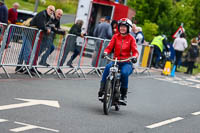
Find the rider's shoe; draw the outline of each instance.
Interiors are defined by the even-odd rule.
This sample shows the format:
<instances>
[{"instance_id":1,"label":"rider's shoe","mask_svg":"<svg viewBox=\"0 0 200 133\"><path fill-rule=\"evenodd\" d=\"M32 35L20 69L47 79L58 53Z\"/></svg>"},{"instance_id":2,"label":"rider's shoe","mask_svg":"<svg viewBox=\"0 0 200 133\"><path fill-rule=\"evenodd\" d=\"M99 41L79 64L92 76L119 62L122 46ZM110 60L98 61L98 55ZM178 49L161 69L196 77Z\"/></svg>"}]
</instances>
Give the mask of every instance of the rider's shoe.
<instances>
[{"instance_id":1,"label":"rider's shoe","mask_svg":"<svg viewBox=\"0 0 200 133\"><path fill-rule=\"evenodd\" d=\"M121 96L120 100L119 101L120 104L126 106L127 104L127 96Z\"/></svg>"},{"instance_id":2,"label":"rider's shoe","mask_svg":"<svg viewBox=\"0 0 200 133\"><path fill-rule=\"evenodd\" d=\"M103 82L100 83L100 88L98 94L98 99L101 101L103 101L105 90L105 83Z\"/></svg>"},{"instance_id":3,"label":"rider's shoe","mask_svg":"<svg viewBox=\"0 0 200 133\"><path fill-rule=\"evenodd\" d=\"M98 97L99 101L103 101L104 97L104 91L99 91L98 93Z\"/></svg>"}]
</instances>

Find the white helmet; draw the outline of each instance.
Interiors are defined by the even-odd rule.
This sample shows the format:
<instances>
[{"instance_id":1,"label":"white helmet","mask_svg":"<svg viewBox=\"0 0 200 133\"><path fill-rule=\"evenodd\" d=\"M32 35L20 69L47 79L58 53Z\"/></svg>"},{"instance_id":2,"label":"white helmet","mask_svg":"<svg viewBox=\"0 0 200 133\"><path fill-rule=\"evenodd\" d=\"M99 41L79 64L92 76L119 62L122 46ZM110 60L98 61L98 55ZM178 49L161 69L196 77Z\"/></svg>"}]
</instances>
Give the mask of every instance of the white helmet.
<instances>
[{"instance_id":1,"label":"white helmet","mask_svg":"<svg viewBox=\"0 0 200 133\"><path fill-rule=\"evenodd\" d=\"M120 31L119 27L120 29L120 25L124 25L127 26L127 33L129 33L130 32L132 27L132 23L130 19L126 18L121 18L118 22L118 28Z\"/></svg>"}]
</instances>

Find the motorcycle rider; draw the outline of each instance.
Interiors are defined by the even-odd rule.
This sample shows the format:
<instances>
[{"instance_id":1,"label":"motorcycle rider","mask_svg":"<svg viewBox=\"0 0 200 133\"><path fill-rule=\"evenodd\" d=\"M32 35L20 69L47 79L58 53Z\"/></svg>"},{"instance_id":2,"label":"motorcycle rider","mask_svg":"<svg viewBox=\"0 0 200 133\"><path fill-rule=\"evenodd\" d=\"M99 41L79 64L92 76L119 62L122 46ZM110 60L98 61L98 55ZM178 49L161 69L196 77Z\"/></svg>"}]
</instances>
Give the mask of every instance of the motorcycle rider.
<instances>
[{"instance_id":1,"label":"motorcycle rider","mask_svg":"<svg viewBox=\"0 0 200 133\"><path fill-rule=\"evenodd\" d=\"M132 59L133 64L134 63L138 62L137 61L138 54L136 42L135 38L131 35L129 34L131 30L132 24L132 23L129 19L125 18L123 18L119 20L118 25L119 33L114 35L111 40L109 44L104 51L104 56L105 56L111 53L113 50L114 48L114 59L116 58L119 60L121 60L129 58L133 56L133 57L137 57ZM122 62L118 63L121 74L121 85L120 90L121 96L119 102L123 104L124 105L128 104L127 103L126 98L127 100L128 82L128 78L130 74L131 74L133 70L132 64L129 60L128 62ZM99 100L102 100L103 98L104 91L105 89L106 79L109 74L110 67L112 67L113 63L112 61L111 63L107 64L104 71L100 85L100 89L98 93Z\"/></svg>"}]
</instances>

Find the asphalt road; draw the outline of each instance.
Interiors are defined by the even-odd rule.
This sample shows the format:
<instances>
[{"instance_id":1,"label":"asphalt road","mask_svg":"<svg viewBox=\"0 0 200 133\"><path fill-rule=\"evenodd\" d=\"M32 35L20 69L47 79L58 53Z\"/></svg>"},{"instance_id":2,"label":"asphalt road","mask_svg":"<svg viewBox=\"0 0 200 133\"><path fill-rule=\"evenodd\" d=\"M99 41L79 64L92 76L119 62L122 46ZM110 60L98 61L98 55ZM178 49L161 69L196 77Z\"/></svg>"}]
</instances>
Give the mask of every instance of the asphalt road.
<instances>
[{"instance_id":1,"label":"asphalt road","mask_svg":"<svg viewBox=\"0 0 200 133\"><path fill-rule=\"evenodd\" d=\"M129 82L128 107L121 107L120 111L116 112L113 108L109 116L103 115L102 104L97 99L97 93L99 86L99 78L91 78L86 80L82 79L67 79L59 80L51 78L45 79L12 79L4 80L0 79L0 133L7 133L20 132L27 133L52 133L56 132L65 133L199 133L200 129L199 125L200 121L200 90L198 86L200 79L188 80L192 77L171 78L158 76L160 77L139 77L135 78L131 77ZM59 101L58 102L61 107L53 107L45 105L32 105L30 104L25 107L26 102L15 98ZM11 105L9 106L2 106L4 105Z\"/></svg>"}]
</instances>

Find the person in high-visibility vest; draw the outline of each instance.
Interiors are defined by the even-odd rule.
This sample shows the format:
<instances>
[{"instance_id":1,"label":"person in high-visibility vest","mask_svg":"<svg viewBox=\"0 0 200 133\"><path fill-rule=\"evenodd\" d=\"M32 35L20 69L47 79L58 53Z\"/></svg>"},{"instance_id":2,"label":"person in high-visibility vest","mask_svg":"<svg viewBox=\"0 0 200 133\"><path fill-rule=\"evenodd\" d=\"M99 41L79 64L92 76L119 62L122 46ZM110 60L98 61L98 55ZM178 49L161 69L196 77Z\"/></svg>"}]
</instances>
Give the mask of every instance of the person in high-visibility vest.
<instances>
[{"instance_id":1,"label":"person in high-visibility vest","mask_svg":"<svg viewBox=\"0 0 200 133\"><path fill-rule=\"evenodd\" d=\"M168 52L167 41L167 39L165 35L159 35L155 37L154 37L153 41L152 39L151 45L154 45L154 49L153 60L154 58L153 62L154 60L153 64L155 68L159 68L159 64L160 58L164 48L165 47Z\"/></svg>"}]
</instances>

